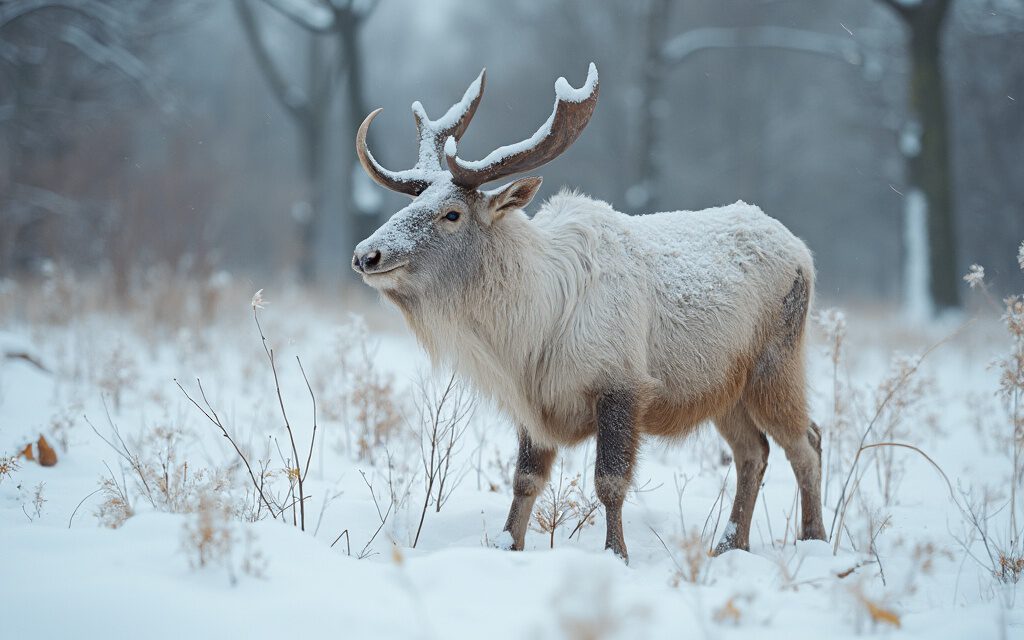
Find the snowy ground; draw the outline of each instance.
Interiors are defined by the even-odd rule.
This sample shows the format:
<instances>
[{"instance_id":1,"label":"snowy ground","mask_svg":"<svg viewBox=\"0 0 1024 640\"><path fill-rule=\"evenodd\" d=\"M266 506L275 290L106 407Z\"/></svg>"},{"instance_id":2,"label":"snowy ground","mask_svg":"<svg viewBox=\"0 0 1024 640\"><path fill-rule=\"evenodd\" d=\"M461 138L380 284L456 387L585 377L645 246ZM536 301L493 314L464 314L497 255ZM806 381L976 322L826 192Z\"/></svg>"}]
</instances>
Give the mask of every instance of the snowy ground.
<instances>
[{"instance_id":1,"label":"snowy ground","mask_svg":"<svg viewBox=\"0 0 1024 640\"><path fill-rule=\"evenodd\" d=\"M515 449L512 428L485 405L477 408L455 448L448 485L455 488L439 512L430 503L416 548L411 548L424 503L417 390L427 363L395 313L372 302L360 306L370 328L367 357L342 306L319 297L269 290L259 317L276 359L300 460L305 460L312 421L310 398L294 356L299 356L317 394L319 430L306 481L306 532L293 526L292 510L253 522L253 487L232 446L177 388L175 378L197 399L196 376L227 429L253 462L269 461L266 490L286 505L290 445L249 301L255 286L222 278L202 288L152 292L131 308L119 310L75 283L7 284L0 290L0 352L29 352L50 370L46 373L22 358L0 360L0 455L12 455L45 433L60 459L48 469L22 458L12 475L0 477L0 615L4 637L492 637L810 637L979 638L1024 637L1024 616L1016 605L1016 588L996 582L940 474L914 450L879 449L863 454L838 553L826 542L793 542L794 478L783 456L773 449L751 535L751 550L710 558L706 552L732 505L733 473L712 430L682 443L647 442L624 515L630 566L603 552L604 522L600 511L569 540L578 514L570 507L550 546L548 533L531 530L524 554L487 547L501 527L511 495L508 478ZM928 453L956 486L977 496L988 487L993 539L1004 539L1010 456L999 434L1009 432L1007 413L995 398L998 373L987 366L1008 342L995 318L982 318L932 353L877 421L876 429ZM820 329L810 350L814 414L825 430L831 470L826 479L826 528L861 433L871 420L894 353L917 354L955 329L957 321L924 328L904 325L885 312L850 312L840 372L840 420L834 420L833 367ZM591 497L593 443L566 454L554 475L578 480L577 504ZM359 443L360 406L403 416L385 435ZM149 500L130 463L95 433L86 420L116 445L113 423L153 484ZM111 502L110 477L125 489L132 515L121 523ZM196 533L207 542L201 565Z\"/></svg>"}]
</instances>

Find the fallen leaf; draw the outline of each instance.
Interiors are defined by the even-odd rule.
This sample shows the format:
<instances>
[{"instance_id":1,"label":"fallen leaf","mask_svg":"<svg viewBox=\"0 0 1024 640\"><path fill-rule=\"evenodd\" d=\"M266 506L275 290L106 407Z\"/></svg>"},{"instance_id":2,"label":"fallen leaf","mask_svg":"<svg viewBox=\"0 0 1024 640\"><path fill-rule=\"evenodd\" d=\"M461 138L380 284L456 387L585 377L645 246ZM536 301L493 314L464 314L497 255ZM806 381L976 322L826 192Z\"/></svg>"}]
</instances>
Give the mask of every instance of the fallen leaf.
<instances>
[{"instance_id":1,"label":"fallen leaf","mask_svg":"<svg viewBox=\"0 0 1024 640\"><path fill-rule=\"evenodd\" d=\"M37 443L40 465L47 467L56 465L57 461L57 455L54 449L50 446L45 437L41 435Z\"/></svg>"}]
</instances>

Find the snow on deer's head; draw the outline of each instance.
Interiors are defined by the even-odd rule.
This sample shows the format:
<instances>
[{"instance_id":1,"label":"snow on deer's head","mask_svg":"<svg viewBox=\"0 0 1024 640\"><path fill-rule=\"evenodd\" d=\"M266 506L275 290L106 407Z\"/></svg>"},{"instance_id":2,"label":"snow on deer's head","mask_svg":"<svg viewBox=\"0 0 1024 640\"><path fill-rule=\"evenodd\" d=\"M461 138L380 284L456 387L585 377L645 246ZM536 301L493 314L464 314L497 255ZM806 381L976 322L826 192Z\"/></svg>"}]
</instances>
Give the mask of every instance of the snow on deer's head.
<instances>
[{"instance_id":1,"label":"snow on deer's head","mask_svg":"<svg viewBox=\"0 0 1024 640\"><path fill-rule=\"evenodd\" d=\"M555 83L556 99L552 114L532 137L515 144L501 147L479 161L465 161L457 156L457 143L465 131L482 97L485 81L484 71L468 88L461 101L451 107L439 120L430 120L419 102L412 103L419 138L419 157L413 169L393 172L381 166L366 147L367 128L381 109L371 112L360 126L356 138L356 150L363 168L378 184L413 197L413 202L393 215L384 225L356 246L351 265L369 285L397 298L418 298L440 288L458 288L476 273L495 226L507 212L525 207L537 193L542 179L538 177L525 177L493 190L480 189L485 184L539 167L559 156L578 138L593 113L598 96L597 68L591 63L584 86L574 90L563 77Z\"/></svg>"}]
</instances>

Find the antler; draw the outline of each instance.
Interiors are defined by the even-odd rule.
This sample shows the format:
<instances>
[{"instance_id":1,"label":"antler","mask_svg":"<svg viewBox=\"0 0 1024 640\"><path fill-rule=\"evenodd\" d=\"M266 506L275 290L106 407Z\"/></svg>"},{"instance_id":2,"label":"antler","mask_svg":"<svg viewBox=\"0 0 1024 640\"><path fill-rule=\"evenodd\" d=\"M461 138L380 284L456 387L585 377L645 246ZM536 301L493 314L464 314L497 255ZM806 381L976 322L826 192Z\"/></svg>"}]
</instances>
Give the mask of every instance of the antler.
<instances>
[{"instance_id":1,"label":"antler","mask_svg":"<svg viewBox=\"0 0 1024 640\"><path fill-rule=\"evenodd\" d=\"M555 82L556 101L551 116L531 137L515 144L500 147L479 161L466 161L456 156L458 136L452 136L445 141L444 150L448 167L454 183L467 188L474 188L510 175L529 171L545 164L558 156L574 143L590 120L597 102L599 91L598 73L595 65L590 63L586 81L580 89L573 89L563 77Z\"/></svg>"},{"instance_id":2,"label":"antler","mask_svg":"<svg viewBox=\"0 0 1024 640\"><path fill-rule=\"evenodd\" d=\"M480 102L485 85L485 68L473 83L469 86L461 100L453 106L438 120L430 120L419 101L412 103L412 110L416 123L419 142L418 160L412 169L403 171L390 171L377 162L367 147L366 136L370 124L382 109L378 109L370 113L359 127L356 137L356 150L361 164L370 177L379 184L389 189L415 197L446 172L446 168L441 162L441 155L444 143L449 138L460 139L468 126Z\"/></svg>"}]
</instances>

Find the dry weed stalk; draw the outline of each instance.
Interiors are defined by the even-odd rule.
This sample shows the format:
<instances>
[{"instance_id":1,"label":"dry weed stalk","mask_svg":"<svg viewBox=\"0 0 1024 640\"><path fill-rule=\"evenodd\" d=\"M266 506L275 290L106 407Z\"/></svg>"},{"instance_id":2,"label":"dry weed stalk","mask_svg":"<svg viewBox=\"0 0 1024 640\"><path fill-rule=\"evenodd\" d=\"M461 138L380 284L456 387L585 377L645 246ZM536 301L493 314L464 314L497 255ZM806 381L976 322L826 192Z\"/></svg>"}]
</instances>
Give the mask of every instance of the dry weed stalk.
<instances>
[{"instance_id":1,"label":"dry weed stalk","mask_svg":"<svg viewBox=\"0 0 1024 640\"><path fill-rule=\"evenodd\" d=\"M254 519L258 519L264 506L273 519L283 516L286 510L291 509L293 525L305 531L306 520L305 505L307 498L305 491L305 481L311 466L311 460L318 430L316 397L299 357L296 360L310 397L313 409L313 422L309 447L303 464L297 448L292 426L288 416L281 389L274 351L270 346L260 324L258 312L265 304L261 289L253 296L251 304L254 320L272 373L277 401L287 434L291 456L281 455L285 465L285 475L288 481L288 494L292 499L283 506L279 500L268 497L266 482L271 477L266 464L262 465L258 476L254 471L251 463L228 431L220 417L210 403L198 377L197 384L203 405L193 398L175 378L175 383L188 400L213 424L230 443L247 470L255 497L258 497Z\"/></svg>"},{"instance_id":2,"label":"dry weed stalk","mask_svg":"<svg viewBox=\"0 0 1024 640\"><path fill-rule=\"evenodd\" d=\"M862 454L867 451L880 448L892 448L903 449L915 452L922 457L937 471L944 481L949 492L950 498L960 508L953 485L948 476L938 463L921 449L911 444L896 442L878 442L863 445L859 448L851 465L851 475L857 465ZM849 497L837 505L835 516L838 520L839 527L835 531L832 541L834 555L838 554L838 550L844 528L846 513L856 492L850 491ZM857 476L854 487L855 491L863 474ZM846 486L844 484L844 495Z\"/></svg>"},{"instance_id":3,"label":"dry weed stalk","mask_svg":"<svg viewBox=\"0 0 1024 640\"><path fill-rule=\"evenodd\" d=\"M69 452L71 433L76 425L75 416L81 414L81 404L75 401L69 405L64 407L57 413L52 416L49 428L49 432L53 439L60 447L63 453Z\"/></svg>"},{"instance_id":4,"label":"dry weed stalk","mask_svg":"<svg viewBox=\"0 0 1024 640\"><path fill-rule=\"evenodd\" d=\"M14 473L19 469L18 458L15 456L10 456L6 455L4 456L0 456L0 483L5 479L13 477Z\"/></svg>"},{"instance_id":5,"label":"dry weed stalk","mask_svg":"<svg viewBox=\"0 0 1024 640\"><path fill-rule=\"evenodd\" d=\"M462 478L462 472L452 468L453 459L461 448L461 441L476 406L476 399L452 374L443 388L435 387L427 381L421 380L420 389L421 400L419 404L420 446L424 478L424 500L412 548L417 546L428 508L433 505L438 513Z\"/></svg>"},{"instance_id":6,"label":"dry weed stalk","mask_svg":"<svg viewBox=\"0 0 1024 640\"><path fill-rule=\"evenodd\" d=\"M194 517L184 524L182 545L189 557L190 567L201 568L215 562L225 562L230 556L233 540L233 533L231 525L231 510L223 503L210 494L202 493Z\"/></svg>"},{"instance_id":7,"label":"dry weed stalk","mask_svg":"<svg viewBox=\"0 0 1024 640\"><path fill-rule=\"evenodd\" d=\"M364 472L360 471L361 476L370 493L378 516L379 525L367 541L362 549L357 556L358 559L363 559L373 554L371 546L377 537L384 528L390 515L396 510L396 502L394 488L389 475L389 492L391 500L386 510L382 511L376 490L373 483L369 480ZM342 535L349 536L346 529L334 542L336 543ZM348 555L352 555L350 546L348 550Z\"/></svg>"},{"instance_id":8,"label":"dry weed stalk","mask_svg":"<svg viewBox=\"0 0 1024 640\"><path fill-rule=\"evenodd\" d=\"M892 409L900 405L905 406L904 396L927 357L937 349L951 340L971 323L966 323L945 337L930 346L914 359L897 359L898 365L892 375L885 379L879 389L878 399L873 413L860 437L854 457L848 470L837 499L829 538L833 541L834 553L838 553L838 548L843 524L842 519L853 497L851 490L857 488L863 473L859 473L858 463L865 451L886 446L904 447L914 450L923 455L937 468L936 464L918 448L910 444L888 442L871 444L867 443L868 437L873 433L880 422L888 416L890 430L895 428L890 421L899 419L899 413L893 413Z\"/></svg>"},{"instance_id":9,"label":"dry weed stalk","mask_svg":"<svg viewBox=\"0 0 1024 640\"><path fill-rule=\"evenodd\" d=\"M104 436L86 416L86 421L92 429L121 459L117 473L107 465L108 475L101 480L100 490L104 498L96 513L102 524L115 529L135 513L132 496L138 496L158 511L177 513L191 513L197 508L199 496L204 493L227 494L231 485L230 470L194 469L181 455L180 446L186 433L178 427L158 427L147 431L144 436L132 442L125 439L107 411L109 436ZM125 471L125 462L130 472Z\"/></svg>"},{"instance_id":10,"label":"dry weed stalk","mask_svg":"<svg viewBox=\"0 0 1024 640\"><path fill-rule=\"evenodd\" d=\"M659 542L674 566L671 582L672 586L677 587L683 582L694 584L701 584L706 579L706 572L713 554L711 547L707 539L695 529L682 533L675 541L675 546L682 554L682 559L678 558L676 553L672 550L661 535L653 527L647 526Z\"/></svg>"},{"instance_id":11,"label":"dry weed stalk","mask_svg":"<svg viewBox=\"0 0 1024 640\"><path fill-rule=\"evenodd\" d=\"M339 447L350 454L353 448L351 436L355 435L356 455L359 460L372 460L375 451L388 445L390 438L402 425L402 412L392 376L374 365L376 346L370 337L365 321L359 315L351 314L348 321L337 332L328 356L317 368L320 373L315 375L317 392L325 398L324 414L327 419L339 422L346 426L344 439L340 441Z\"/></svg>"},{"instance_id":12,"label":"dry weed stalk","mask_svg":"<svg viewBox=\"0 0 1024 640\"><path fill-rule=\"evenodd\" d=\"M29 521L32 522L41 517L44 504L49 501L45 498L45 482L40 482L33 488L31 506L32 504L32 514L30 514L24 503L22 509Z\"/></svg>"},{"instance_id":13,"label":"dry weed stalk","mask_svg":"<svg viewBox=\"0 0 1024 640\"><path fill-rule=\"evenodd\" d=\"M1009 514L1007 530L1001 537L1004 541L999 543L989 532L989 517L985 517L986 501L980 518L974 502L964 493L965 505L960 508L974 532L983 543L988 557L988 563L978 562L987 567L999 582L1017 584L1024 572L1024 531L1019 521L1021 507L1019 503L1024 461L1024 300L1019 294L1004 298L1001 318L1010 340L1010 350L991 364L999 373L997 396L1004 404L1009 420L1011 461L1009 497ZM984 278L984 268L973 264L971 270L964 278L973 289L979 288L994 305ZM1024 272L1024 241L1018 249L1018 262ZM970 551L970 540L961 542L973 559L978 560Z\"/></svg>"},{"instance_id":14,"label":"dry weed stalk","mask_svg":"<svg viewBox=\"0 0 1024 640\"><path fill-rule=\"evenodd\" d=\"M181 548L186 555L191 568L198 569L213 565L223 566L227 571L232 584L237 582L239 572L257 578L263 577L266 561L261 552L255 548L253 534L247 531L240 541L234 519L234 513L231 506L214 493L202 492L199 497L197 508L185 522L182 529Z\"/></svg>"},{"instance_id":15,"label":"dry weed stalk","mask_svg":"<svg viewBox=\"0 0 1024 640\"><path fill-rule=\"evenodd\" d=\"M905 355L898 355L893 360L892 371L882 382L876 395L889 399L878 419L878 437L886 441L905 440L914 435L907 425L914 424L917 429L926 424L935 425L932 416L920 416L913 414L927 406L926 399L933 386L931 378L913 370L915 361ZM896 456L896 448L884 447L878 449L874 468L885 506L891 505L896 495L904 473L904 468L899 462L902 458Z\"/></svg>"},{"instance_id":16,"label":"dry weed stalk","mask_svg":"<svg viewBox=\"0 0 1024 640\"><path fill-rule=\"evenodd\" d=\"M844 313L835 307L821 311L813 317L825 335L826 345L825 353L831 365L832 381L832 409L830 419L823 424L823 460L826 461L825 468L829 471L824 489L824 495L827 500L835 470L841 466L841 460L846 457L845 444L849 437L852 420L850 415L852 391L839 373L845 365L845 345L847 330L847 321Z\"/></svg>"},{"instance_id":17,"label":"dry weed stalk","mask_svg":"<svg viewBox=\"0 0 1024 640\"><path fill-rule=\"evenodd\" d=\"M577 473L567 481L564 470L564 459L559 461L558 483L549 482L541 495L533 512L533 525L537 531L548 534L550 548L554 548L556 532L562 525L572 521L577 522L568 537L570 539L588 525L594 523L594 515L600 506L600 502L592 495L587 495L583 486L582 473Z\"/></svg>"},{"instance_id":18,"label":"dry weed stalk","mask_svg":"<svg viewBox=\"0 0 1024 640\"><path fill-rule=\"evenodd\" d=\"M115 411L120 411L124 394L132 389L138 377L138 367L136 361L132 355L122 343L118 343L110 353L108 358L103 364L97 381L98 385L113 401Z\"/></svg>"}]
</instances>

